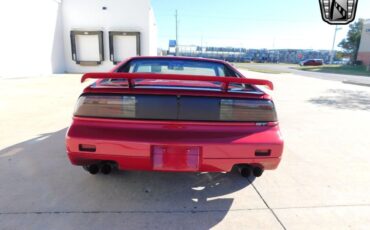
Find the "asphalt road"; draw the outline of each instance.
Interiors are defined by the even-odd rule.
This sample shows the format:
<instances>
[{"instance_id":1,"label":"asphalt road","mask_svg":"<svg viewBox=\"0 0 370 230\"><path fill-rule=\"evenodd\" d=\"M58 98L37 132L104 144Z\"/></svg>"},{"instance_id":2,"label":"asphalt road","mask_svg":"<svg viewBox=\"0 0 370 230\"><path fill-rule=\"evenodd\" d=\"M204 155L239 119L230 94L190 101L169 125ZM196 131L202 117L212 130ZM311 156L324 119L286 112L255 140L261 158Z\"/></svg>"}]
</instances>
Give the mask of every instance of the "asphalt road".
<instances>
[{"instance_id":1,"label":"asphalt road","mask_svg":"<svg viewBox=\"0 0 370 230\"><path fill-rule=\"evenodd\" d=\"M252 63L246 65L254 69L278 71L290 73L297 75L302 76L313 78L328 80L337 81L356 84L361 84L370 86L370 77L363 76L345 75L339 74L323 73L307 71L299 70L293 68L299 67L297 66L299 65L279 64L256 64Z\"/></svg>"},{"instance_id":2,"label":"asphalt road","mask_svg":"<svg viewBox=\"0 0 370 230\"><path fill-rule=\"evenodd\" d=\"M79 76L63 76L46 78L0 79L0 229L64 229L239 229L367 229L370 224L370 176L369 172L370 160L370 88L290 74L271 75L247 72L248 76L268 78L274 82L276 88L273 94L286 143L282 163L276 171L268 171L260 178L247 180L234 173L185 173L117 172L107 176L102 175L92 176L81 169L70 164L65 153L64 138L76 100L83 86L79 82Z\"/></svg>"}]
</instances>

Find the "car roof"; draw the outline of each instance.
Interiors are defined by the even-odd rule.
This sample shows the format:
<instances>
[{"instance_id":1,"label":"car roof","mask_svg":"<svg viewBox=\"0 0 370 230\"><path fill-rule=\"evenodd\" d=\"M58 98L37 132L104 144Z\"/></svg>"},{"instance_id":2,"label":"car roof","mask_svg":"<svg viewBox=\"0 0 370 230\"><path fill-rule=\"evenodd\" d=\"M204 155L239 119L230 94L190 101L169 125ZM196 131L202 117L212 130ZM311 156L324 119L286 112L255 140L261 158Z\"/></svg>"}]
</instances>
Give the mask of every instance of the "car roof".
<instances>
[{"instance_id":1,"label":"car roof","mask_svg":"<svg viewBox=\"0 0 370 230\"><path fill-rule=\"evenodd\" d=\"M201 61L212 62L221 64L230 65L228 62L221 60L208 58L194 57L173 56L172 56L138 56L130 58L129 59L122 62L123 63L133 60L137 60L154 59L165 59L182 60L197 61Z\"/></svg>"},{"instance_id":2,"label":"car roof","mask_svg":"<svg viewBox=\"0 0 370 230\"><path fill-rule=\"evenodd\" d=\"M152 59L162 60L160 59L167 60L183 60L194 61L207 62L211 62L224 65L226 66L239 75L243 77L245 76L236 68L231 64L228 62L222 60L207 58L197 57L193 57L173 56L136 56L127 59L117 64L111 71L111 72L115 72L116 71L124 65L134 60L148 60Z\"/></svg>"}]
</instances>

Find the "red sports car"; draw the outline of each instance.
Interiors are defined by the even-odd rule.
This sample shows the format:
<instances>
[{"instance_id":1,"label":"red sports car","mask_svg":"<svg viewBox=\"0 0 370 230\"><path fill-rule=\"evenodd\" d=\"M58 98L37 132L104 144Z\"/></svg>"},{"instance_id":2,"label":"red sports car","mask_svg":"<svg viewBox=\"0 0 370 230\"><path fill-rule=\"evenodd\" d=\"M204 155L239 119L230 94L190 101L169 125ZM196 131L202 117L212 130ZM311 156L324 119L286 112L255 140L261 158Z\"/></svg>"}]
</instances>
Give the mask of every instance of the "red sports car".
<instances>
[{"instance_id":1,"label":"red sports car","mask_svg":"<svg viewBox=\"0 0 370 230\"><path fill-rule=\"evenodd\" d=\"M274 104L270 96L256 85L263 85L273 89L272 82L247 78L229 64L223 61L207 59L178 57L135 57L121 63L110 73L87 73L82 78L82 83L87 79L98 79L94 83L87 87L81 95L76 106L72 123L66 135L67 153L72 164L82 166L92 174L101 173L108 174L114 169L183 172L228 172L235 168L245 177L262 175L263 171L277 168L283 152L283 139L280 132Z\"/></svg>"},{"instance_id":2,"label":"red sports car","mask_svg":"<svg viewBox=\"0 0 370 230\"><path fill-rule=\"evenodd\" d=\"M309 60L305 60L301 62L300 61L300 66L322 66L324 62L322 59L307 59Z\"/></svg>"}]
</instances>

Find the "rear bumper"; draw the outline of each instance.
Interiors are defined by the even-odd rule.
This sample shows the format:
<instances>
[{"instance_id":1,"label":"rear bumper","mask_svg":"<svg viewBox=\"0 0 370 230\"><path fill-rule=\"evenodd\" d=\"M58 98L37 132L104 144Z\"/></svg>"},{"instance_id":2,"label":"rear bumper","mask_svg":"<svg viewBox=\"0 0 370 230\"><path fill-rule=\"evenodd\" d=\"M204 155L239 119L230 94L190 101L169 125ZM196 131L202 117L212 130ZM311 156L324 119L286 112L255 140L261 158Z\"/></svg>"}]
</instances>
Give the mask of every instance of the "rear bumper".
<instances>
[{"instance_id":1,"label":"rear bumper","mask_svg":"<svg viewBox=\"0 0 370 230\"><path fill-rule=\"evenodd\" d=\"M258 165L267 170L275 169L279 165L283 149L283 142L278 125L274 124L264 127L258 127L253 124L219 123L213 123L142 121L131 121L99 119L75 118L67 133L66 138L67 153L72 164L77 165L87 165L101 161L115 161L121 170L144 170L167 171L188 171L219 172L230 171L235 164L245 164ZM96 146L96 151L92 152L81 151L80 144ZM169 154L156 153L156 147L179 150ZM269 151L269 156L255 156L257 150ZM171 167L163 167L166 161L171 163ZM191 149L196 149L195 153L187 154ZM176 153L179 158L173 158Z\"/></svg>"}]
</instances>

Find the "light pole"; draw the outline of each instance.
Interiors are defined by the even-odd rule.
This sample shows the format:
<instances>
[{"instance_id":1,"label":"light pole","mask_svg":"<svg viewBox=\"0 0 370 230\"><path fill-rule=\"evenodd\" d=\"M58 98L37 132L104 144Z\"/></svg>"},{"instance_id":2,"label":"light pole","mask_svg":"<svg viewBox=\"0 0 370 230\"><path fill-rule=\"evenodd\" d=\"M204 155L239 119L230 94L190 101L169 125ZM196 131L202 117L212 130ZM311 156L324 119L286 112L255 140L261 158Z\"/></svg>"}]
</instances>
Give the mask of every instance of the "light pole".
<instances>
[{"instance_id":1,"label":"light pole","mask_svg":"<svg viewBox=\"0 0 370 230\"><path fill-rule=\"evenodd\" d=\"M176 49L175 47L176 51L176 56L179 56L179 51L178 36L178 11L176 10L175 18L176 22Z\"/></svg>"},{"instance_id":2,"label":"light pole","mask_svg":"<svg viewBox=\"0 0 370 230\"><path fill-rule=\"evenodd\" d=\"M343 28L339 28L338 25L336 25L334 33L334 35L332 47L330 60L330 64L333 64L334 56L334 51L336 39L337 31L341 30Z\"/></svg>"}]
</instances>

